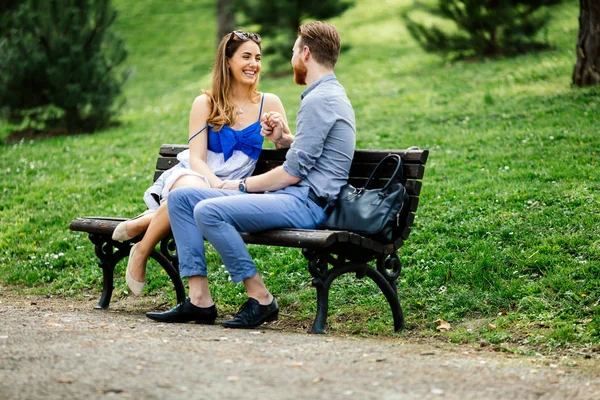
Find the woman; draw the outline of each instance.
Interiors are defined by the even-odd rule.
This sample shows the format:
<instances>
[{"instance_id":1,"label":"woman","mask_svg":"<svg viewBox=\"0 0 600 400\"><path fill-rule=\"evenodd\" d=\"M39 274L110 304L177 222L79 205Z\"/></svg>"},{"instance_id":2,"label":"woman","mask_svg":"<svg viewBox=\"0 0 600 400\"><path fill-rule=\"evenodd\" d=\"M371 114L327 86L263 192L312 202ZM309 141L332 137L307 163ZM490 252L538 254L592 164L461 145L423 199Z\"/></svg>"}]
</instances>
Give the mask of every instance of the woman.
<instances>
[{"instance_id":1,"label":"woman","mask_svg":"<svg viewBox=\"0 0 600 400\"><path fill-rule=\"evenodd\" d=\"M257 92L261 67L261 39L257 34L239 31L234 31L222 38L218 47L210 91L205 91L193 101L189 122L189 151L182 152L178 157L180 164L165 173L166 177L161 181L160 204L156 212L148 211L133 219L119 223L114 232L112 239L122 241L129 240L146 231L143 239L131 248L126 273L126 281L132 293L140 295L144 287L147 259L158 242L170 232L170 224L166 204L168 193L177 187L188 186L220 188L224 179L242 179L252 174L262 147L262 142L260 118L263 113L278 112L285 120L285 111L277 95Z\"/></svg>"}]
</instances>

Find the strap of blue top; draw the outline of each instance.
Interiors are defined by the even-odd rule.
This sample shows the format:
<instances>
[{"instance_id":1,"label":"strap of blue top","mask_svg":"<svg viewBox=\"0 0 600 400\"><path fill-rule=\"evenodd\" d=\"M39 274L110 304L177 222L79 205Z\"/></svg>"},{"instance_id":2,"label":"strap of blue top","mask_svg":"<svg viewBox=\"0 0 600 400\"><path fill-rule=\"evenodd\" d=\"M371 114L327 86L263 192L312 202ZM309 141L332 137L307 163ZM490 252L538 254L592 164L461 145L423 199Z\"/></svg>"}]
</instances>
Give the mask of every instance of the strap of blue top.
<instances>
[{"instance_id":1,"label":"strap of blue top","mask_svg":"<svg viewBox=\"0 0 600 400\"><path fill-rule=\"evenodd\" d=\"M197 136L202 132L208 127L208 124L188 139L188 144ZM261 104L259 112L259 116L258 120L260 121L261 115L262 117L262 112L264 100L264 95L263 93L261 100Z\"/></svg>"},{"instance_id":2,"label":"strap of blue top","mask_svg":"<svg viewBox=\"0 0 600 400\"><path fill-rule=\"evenodd\" d=\"M263 108L264 96L265 98L264 93L262 96L260 109L259 114L259 116L258 120L260 121L262 114L262 110Z\"/></svg>"},{"instance_id":3,"label":"strap of blue top","mask_svg":"<svg viewBox=\"0 0 600 400\"><path fill-rule=\"evenodd\" d=\"M195 133L193 136L188 139L188 144L190 143L192 139L193 139L205 130L208 126L208 123L206 126L202 128L199 132Z\"/></svg>"}]
</instances>

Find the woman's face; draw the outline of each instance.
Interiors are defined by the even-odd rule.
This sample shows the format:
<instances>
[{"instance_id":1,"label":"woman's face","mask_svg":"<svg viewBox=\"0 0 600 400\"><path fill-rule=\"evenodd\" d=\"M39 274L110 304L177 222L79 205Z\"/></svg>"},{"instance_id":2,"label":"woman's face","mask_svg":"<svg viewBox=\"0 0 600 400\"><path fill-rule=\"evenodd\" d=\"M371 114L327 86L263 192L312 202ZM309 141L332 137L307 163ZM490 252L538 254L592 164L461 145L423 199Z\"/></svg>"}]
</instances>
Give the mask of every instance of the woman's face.
<instances>
[{"instance_id":1,"label":"woman's face","mask_svg":"<svg viewBox=\"0 0 600 400\"><path fill-rule=\"evenodd\" d=\"M258 78L261 68L261 55L259 46L251 40L246 40L236 51L228 61L229 66L232 79L237 82L250 85L254 84Z\"/></svg>"}]
</instances>

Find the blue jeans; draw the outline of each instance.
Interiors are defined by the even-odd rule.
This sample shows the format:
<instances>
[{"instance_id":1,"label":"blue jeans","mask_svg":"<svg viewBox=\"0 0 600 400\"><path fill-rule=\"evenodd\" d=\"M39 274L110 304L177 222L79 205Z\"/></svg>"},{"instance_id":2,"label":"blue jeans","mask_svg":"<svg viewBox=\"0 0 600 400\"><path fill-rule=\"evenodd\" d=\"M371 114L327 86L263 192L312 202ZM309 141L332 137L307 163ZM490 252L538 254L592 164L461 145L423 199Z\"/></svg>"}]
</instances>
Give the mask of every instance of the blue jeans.
<instances>
[{"instance_id":1,"label":"blue jeans","mask_svg":"<svg viewBox=\"0 0 600 400\"><path fill-rule=\"evenodd\" d=\"M264 194L245 194L237 191L192 187L183 187L175 189L168 195L168 209L173 235L176 242L181 277L200 276L207 276L207 271L204 246L204 237L210 242L219 254L233 282L240 282L256 275L257 271L244 242L238 232L254 233L270 229L285 228L313 229L325 219L326 215L323 209L308 199L308 188L292 186L281 190Z\"/></svg>"}]
</instances>

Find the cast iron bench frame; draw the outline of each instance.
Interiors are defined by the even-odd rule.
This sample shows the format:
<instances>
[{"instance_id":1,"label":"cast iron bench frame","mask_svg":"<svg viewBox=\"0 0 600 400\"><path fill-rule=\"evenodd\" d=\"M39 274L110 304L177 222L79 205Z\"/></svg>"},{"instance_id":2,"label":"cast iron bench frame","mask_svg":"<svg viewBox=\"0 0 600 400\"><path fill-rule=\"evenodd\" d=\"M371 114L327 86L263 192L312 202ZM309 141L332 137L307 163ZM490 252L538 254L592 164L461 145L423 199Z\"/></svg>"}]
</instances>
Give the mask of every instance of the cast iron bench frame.
<instances>
[{"instance_id":1,"label":"cast iron bench frame","mask_svg":"<svg viewBox=\"0 0 600 400\"><path fill-rule=\"evenodd\" d=\"M396 252L409 236L419 202L424 170L429 151L412 147L406 150L355 150L349 182L356 187L362 187L377 163L388 154L398 154L403 160L404 184L410 196L409 201L400 217L401 233L391 244L383 244L358 234L346 231L283 229L272 230L254 234L241 233L245 243L252 244L301 248L303 256L308 260L308 269L313 278L311 282L317 293L317 313L310 333L324 333L327 318L329 289L335 279L346 273L355 273L358 279L368 276L377 284L390 305L394 321L394 330L398 331L404 328L404 318L397 291L397 280L401 272L401 263ZM96 308L104 309L109 307L114 283L114 269L117 263L129 255L131 246L142 239L142 235L125 242L114 242L111 237L116 225L126 219L113 217L83 217L72 220L69 228L73 231L87 232L95 248L95 253L99 260L98 265L103 270L103 292ZM178 303L184 301L186 297L184 286L179 275L175 243L172 235L168 235L151 254L151 258L157 261L166 272L174 284ZM163 144L160 149L154 176L154 181L165 171L178 163L177 154L186 149L186 145ZM261 174L283 164L287 150L263 149L253 175ZM375 260L375 267L368 264ZM386 171L390 176L392 171Z\"/></svg>"}]
</instances>

